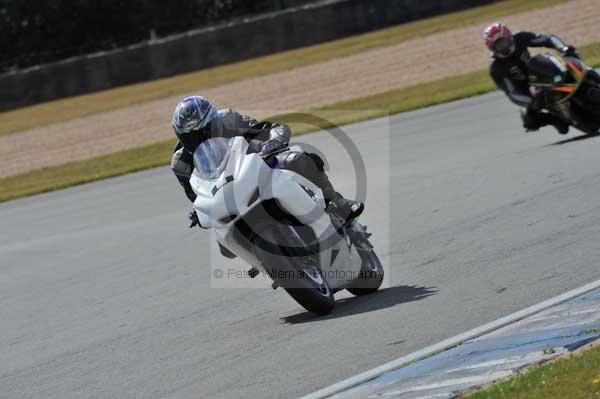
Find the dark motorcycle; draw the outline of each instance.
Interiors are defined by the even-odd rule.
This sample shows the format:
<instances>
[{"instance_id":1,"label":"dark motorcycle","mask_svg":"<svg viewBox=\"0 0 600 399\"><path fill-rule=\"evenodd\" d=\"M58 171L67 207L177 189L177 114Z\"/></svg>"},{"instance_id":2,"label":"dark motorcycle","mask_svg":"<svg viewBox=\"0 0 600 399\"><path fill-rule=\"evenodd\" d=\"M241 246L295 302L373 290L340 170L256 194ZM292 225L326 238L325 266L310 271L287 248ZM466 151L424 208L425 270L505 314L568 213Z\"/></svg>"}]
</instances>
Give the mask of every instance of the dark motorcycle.
<instances>
[{"instance_id":1,"label":"dark motorcycle","mask_svg":"<svg viewBox=\"0 0 600 399\"><path fill-rule=\"evenodd\" d=\"M528 63L530 85L534 90L535 101L539 101L540 107L553 114L560 116L572 126L588 134L597 134L600 127L600 75L594 70L585 65L579 58L547 52L548 53L539 54L531 58Z\"/></svg>"}]
</instances>

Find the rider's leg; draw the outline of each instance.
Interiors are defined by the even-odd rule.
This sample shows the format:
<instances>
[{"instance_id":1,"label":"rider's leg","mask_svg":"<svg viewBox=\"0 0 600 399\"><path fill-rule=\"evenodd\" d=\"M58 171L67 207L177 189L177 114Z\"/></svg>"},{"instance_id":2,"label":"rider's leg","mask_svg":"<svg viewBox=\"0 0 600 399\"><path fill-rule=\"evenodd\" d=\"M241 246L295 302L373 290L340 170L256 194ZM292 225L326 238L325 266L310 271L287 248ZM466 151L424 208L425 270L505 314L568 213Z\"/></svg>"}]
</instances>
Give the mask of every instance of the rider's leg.
<instances>
[{"instance_id":1,"label":"rider's leg","mask_svg":"<svg viewBox=\"0 0 600 399\"><path fill-rule=\"evenodd\" d=\"M528 108L521 110L521 116L524 128L528 131L536 131L540 128L545 126L550 125L554 126L560 134L564 134L568 133L569 129L569 124L559 117L549 113L545 113L532 110Z\"/></svg>"},{"instance_id":2,"label":"rider's leg","mask_svg":"<svg viewBox=\"0 0 600 399\"><path fill-rule=\"evenodd\" d=\"M323 168L323 161L315 154L308 154L304 152L293 151L289 151L276 156L280 166L285 169L291 170L310 180L322 190L328 209L346 220L353 219L359 216L365 208L362 203L347 199L335 190Z\"/></svg>"}]
</instances>

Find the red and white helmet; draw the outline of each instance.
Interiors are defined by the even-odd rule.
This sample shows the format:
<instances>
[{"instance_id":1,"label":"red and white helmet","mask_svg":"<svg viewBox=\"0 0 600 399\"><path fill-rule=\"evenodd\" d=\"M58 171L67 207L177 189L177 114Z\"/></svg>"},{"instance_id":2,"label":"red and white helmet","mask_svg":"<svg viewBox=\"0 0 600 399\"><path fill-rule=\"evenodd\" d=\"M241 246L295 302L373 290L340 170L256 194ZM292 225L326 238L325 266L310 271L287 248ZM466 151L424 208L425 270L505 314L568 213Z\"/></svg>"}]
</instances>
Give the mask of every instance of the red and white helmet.
<instances>
[{"instance_id":1,"label":"red and white helmet","mask_svg":"<svg viewBox=\"0 0 600 399\"><path fill-rule=\"evenodd\" d=\"M501 22L496 22L487 27L484 31L483 35L486 45L494 55L494 56L502 58L509 57L515 50L514 37L510 30Z\"/></svg>"}]
</instances>

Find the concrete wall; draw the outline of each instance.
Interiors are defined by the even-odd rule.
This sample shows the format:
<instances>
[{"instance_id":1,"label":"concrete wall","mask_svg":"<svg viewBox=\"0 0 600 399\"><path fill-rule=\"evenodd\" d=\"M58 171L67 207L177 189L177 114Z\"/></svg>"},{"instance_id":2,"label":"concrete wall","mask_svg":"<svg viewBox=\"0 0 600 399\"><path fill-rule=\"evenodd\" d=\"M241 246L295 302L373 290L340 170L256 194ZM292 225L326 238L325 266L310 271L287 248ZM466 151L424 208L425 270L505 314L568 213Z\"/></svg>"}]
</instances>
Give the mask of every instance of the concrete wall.
<instances>
[{"instance_id":1,"label":"concrete wall","mask_svg":"<svg viewBox=\"0 0 600 399\"><path fill-rule=\"evenodd\" d=\"M301 7L268 14L223 25L194 31L105 53L98 53L0 75L0 110L6 110L59 98L87 93L132 83L150 80L294 48L300 47L418 19L492 2L493 0L329 0Z\"/></svg>"}]
</instances>

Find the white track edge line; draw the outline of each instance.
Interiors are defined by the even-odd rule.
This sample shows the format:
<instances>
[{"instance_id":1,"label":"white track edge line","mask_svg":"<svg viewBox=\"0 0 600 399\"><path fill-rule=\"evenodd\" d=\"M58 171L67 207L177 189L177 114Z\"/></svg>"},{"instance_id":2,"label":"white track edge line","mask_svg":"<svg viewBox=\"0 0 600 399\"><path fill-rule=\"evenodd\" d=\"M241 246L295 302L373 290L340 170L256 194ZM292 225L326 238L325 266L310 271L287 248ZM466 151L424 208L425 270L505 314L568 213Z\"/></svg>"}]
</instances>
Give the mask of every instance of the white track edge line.
<instances>
[{"instance_id":1,"label":"white track edge line","mask_svg":"<svg viewBox=\"0 0 600 399\"><path fill-rule=\"evenodd\" d=\"M595 281L542 302L491 322L484 325L445 340L382 365L344 380L305 396L300 399L323 399L352 388L356 386L378 377L392 370L400 368L409 364L432 356L469 340L477 338L483 335L518 321L547 309L594 290L600 287L600 280Z\"/></svg>"}]
</instances>

